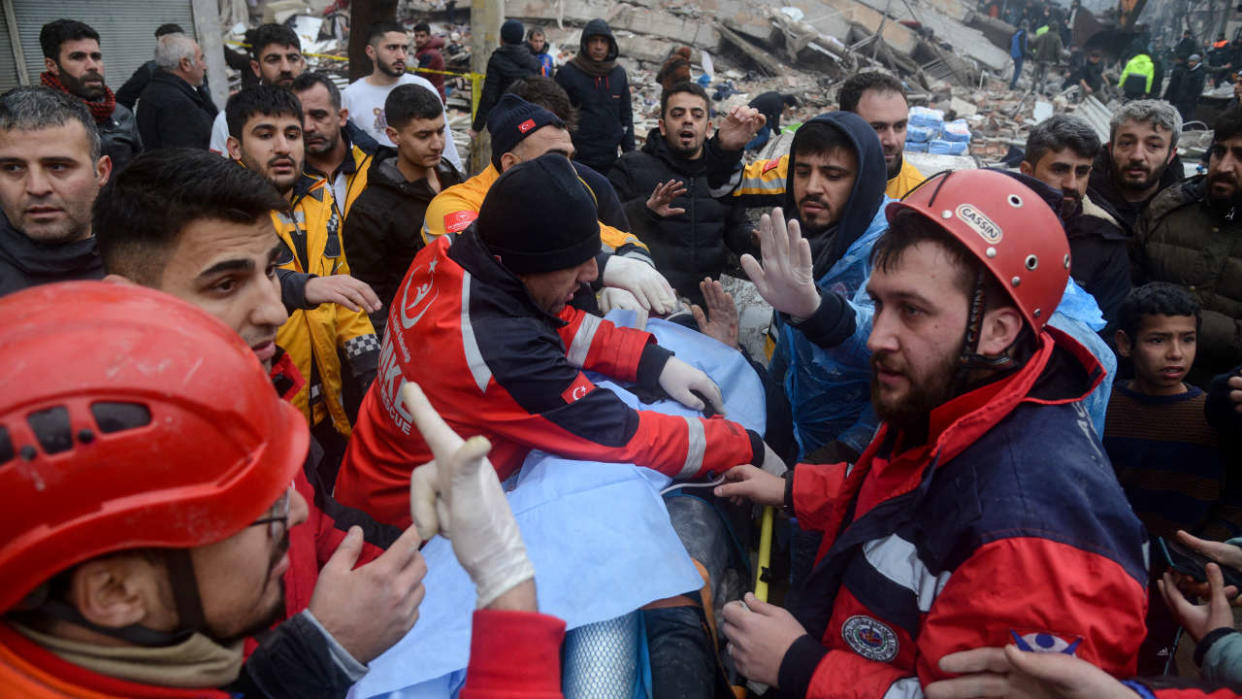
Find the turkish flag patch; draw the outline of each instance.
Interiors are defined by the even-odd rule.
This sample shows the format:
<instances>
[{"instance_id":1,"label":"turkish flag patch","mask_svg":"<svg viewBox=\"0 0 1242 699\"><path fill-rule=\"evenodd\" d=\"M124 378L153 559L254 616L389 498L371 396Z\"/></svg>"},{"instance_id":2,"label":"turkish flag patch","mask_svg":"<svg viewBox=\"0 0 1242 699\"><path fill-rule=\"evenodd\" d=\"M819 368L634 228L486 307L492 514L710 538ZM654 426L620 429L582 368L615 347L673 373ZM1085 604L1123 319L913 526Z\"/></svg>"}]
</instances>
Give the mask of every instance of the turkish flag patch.
<instances>
[{"instance_id":1,"label":"turkish flag patch","mask_svg":"<svg viewBox=\"0 0 1242 699\"><path fill-rule=\"evenodd\" d=\"M478 216L478 212L470 210L462 210L447 214L444 218L444 225L447 233L458 233L468 227Z\"/></svg>"},{"instance_id":2,"label":"turkish flag patch","mask_svg":"<svg viewBox=\"0 0 1242 699\"><path fill-rule=\"evenodd\" d=\"M536 122L532 119L528 119L523 122L519 124L517 128L522 134L526 134L536 126Z\"/></svg>"},{"instance_id":3,"label":"turkish flag patch","mask_svg":"<svg viewBox=\"0 0 1242 699\"><path fill-rule=\"evenodd\" d=\"M779 158L775 158L768 161L763 168L761 172L765 174L778 167L780 160Z\"/></svg>"},{"instance_id":4,"label":"turkish flag patch","mask_svg":"<svg viewBox=\"0 0 1242 699\"><path fill-rule=\"evenodd\" d=\"M571 404L583 398L591 392L595 387L585 374L579 372L577 377L561 395L565 403Z\"/></svg>"}]
</instances>

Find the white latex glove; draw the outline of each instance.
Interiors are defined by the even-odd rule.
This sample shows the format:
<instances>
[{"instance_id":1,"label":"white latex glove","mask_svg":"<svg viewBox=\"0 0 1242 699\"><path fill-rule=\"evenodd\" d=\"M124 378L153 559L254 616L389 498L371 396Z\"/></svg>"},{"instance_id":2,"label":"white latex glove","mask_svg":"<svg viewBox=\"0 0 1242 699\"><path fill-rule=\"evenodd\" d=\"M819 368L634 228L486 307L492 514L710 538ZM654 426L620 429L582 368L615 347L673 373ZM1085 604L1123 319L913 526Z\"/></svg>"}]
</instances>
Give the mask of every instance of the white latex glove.
<instances>
[{"instance_id":1,"label":"white latex glove","mask_svg":"<svg viewBox=\"0 0 1242 699\"><path fill-rule=\"evenodd\" d=\"M721 417L725 414L723 399L719 387L702 371L672 356L665 365L658 379L660 387L674 399L692 409L702 411L705 406L702 400L690 391L694 390L702 394Z\"/></svg>"},{"instance_id":2,"label":"white latex glove","mask_svg":"<svg viewBox=\"0 0 1242 699\"><path fill-rule=\"evenodd\" d=\"M613 309L624 309L636 311L637 315L634 328L644 330L648 319L648 310L628 291L624 289L611 287L604 287L598 295L598 301L601 314L606 314Z\"/></svg>"},{"instance_id":3,"label":"white latex glove","mask_svg":"<svg viewBox=\"0 0 1242 699\"><path fill-rule=\"evenodd\" d=\"M764 448L763 462L759 465L763 471L779 477L783 475L788 469L787 465L774 451L765 441Z\"/></svg>"},{"instance_id":4,"label":"white latex glove","mask_svg":"<svg viewBox=\"0 0 1242 699\"><path fill-rule=\"evenodd\" d=\"M464 442L438 415L416 383L407 383L402 388L402 400L435 457L435 461L415 469L411 478L411 515L421 536L427 539L437 533L451 540L455 556L477 586L477 607L485 607L505 592L534 577L534 568L526 554L524 543L494 468L486 457L492 447L486 437L476 436Z\"/></svg>"},{"instance_id":5,"label":"white latex glove","mask_svg":"<svg viewBox=\"0 0 1242 699\"><path fill-rule=\"evenodd\" d=\"M676 295L665 278L651 266L644 262L612 254L603 270L603 282L605 286L621 288L631 293L643 308L658 315L665 315L677 310L677 300Z\"/></svg>"},{"instance_id":6,"label":"white latex glove","mask_svg":"<svg viewBox=\"0 0 1242 699\"><path fill-rule=\"evenodd\" d=\"M763 262L759 262L750 254L743 255L740 261L742 267L761 295L774 309L798 319L810 318L819 306L820 298L813 276L813 261L809 242L801 236L799 223L795 220L787 223L780 207L761 217L758 234Z\"/></svg>"}]
</instances>

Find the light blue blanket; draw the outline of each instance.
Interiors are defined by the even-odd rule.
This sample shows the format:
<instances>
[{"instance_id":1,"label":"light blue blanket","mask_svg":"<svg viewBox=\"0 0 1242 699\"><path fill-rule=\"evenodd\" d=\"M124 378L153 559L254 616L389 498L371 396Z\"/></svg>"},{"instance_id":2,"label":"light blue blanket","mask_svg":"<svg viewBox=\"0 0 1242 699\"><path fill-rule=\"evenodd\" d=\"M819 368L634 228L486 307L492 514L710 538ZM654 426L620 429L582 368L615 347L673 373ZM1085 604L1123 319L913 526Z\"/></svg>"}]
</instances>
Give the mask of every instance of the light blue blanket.
<instances>
[{"instance_id":1,"label":"light blue blanket","mask_svg":"<svg viewBox=\"0 0 1242 699\"><path fill-rule=\"evenodd\" d=\"M519 473L507 482L509 500L535 568L540 611L565 619L568 629L616 617L656 600L698 589L703 582L669 522L659 491L670 479L656 471L631 465L567 460L532 451ZM422 550L428 566L425 597L416 626L399 643L371 663L369 674L351 690L351 697L448 697L461 687L468 659L475 588L453 555L450 542L436 536ZM762 434L765 426L764 390L758 377L740 353L698 333L671 323L652 319L647 328L663 346L675 351L678 357L708 373L722 387L728 417ZM608 388L633 407L681 415L696 414L671 400L645 406L626 389L600 376L591 375L599 387ZM610 313L608 318L622 326L632 323L633 313Z\"/></svg>"}]
</instances>

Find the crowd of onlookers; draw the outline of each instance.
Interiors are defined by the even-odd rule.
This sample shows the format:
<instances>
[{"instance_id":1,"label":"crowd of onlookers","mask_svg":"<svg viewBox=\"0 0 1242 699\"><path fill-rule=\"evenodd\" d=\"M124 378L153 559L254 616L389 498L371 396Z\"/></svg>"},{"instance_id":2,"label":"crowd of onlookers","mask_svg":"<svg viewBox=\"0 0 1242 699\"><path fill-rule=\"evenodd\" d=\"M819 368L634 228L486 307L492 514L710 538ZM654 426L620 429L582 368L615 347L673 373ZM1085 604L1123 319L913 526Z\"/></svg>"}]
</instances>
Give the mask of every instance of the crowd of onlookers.
<instances>
[{"instance_id":1,"label":"crowd of onlookers","mask_svg":"<svg viewBox=\"0 0 1242 699\"><path fill-rule=\"evenodd\" d=\"M632 463L665 480L717 480L709 494L667 508L704 585L627 613L641 615L651 693L714 697L744 677L788 696L1230 696L1242 678L1242 640L1229 609L1242 577L1242 307L1242 107L1217 118L1205 174L1186 179L1178 152L1187 104L1154 99L1151 65L1128 64L1120 87L1144 83L1112 116L1107 142L1076 116L1058 114L1032 127L1017 169L921 173L903 152L910 108L902 81L877 71L850 75L836 90L837 108L796 126L787 153L766 160L745 157L779 133L798 96L771 92L720 113L678 49L664 66L657 127L636 135L627 74L607 22L586 23L576 56L556 67L542 32L505 21L469 134L491 136L485 168L468 173L450 135L442 74L441 40L427 26L380 22L366 30L371 73L344 88L308 66L296 33L271 23L249 33L253 84L214 105L199 44L175 24L157 29L154 58L113 93L95 29L63 19L42 27L43 83L0 95L0 307L8 318L0 347L0 539L0 684L21 695L320 696L341 696L418 621L426 567L419 544L441 532L478 590L463 697L559 697L563 621L538 611L534 569L501 486L533 451L589 462ZM722 569L704 551L736 541L728 517L748 521L752 504L779 507L788 592L781 605L747 594L720 607ZM762 435L724 414L735 385L718 385L697 361L711 350L754 369L767 419ZM764 357L738 348L739 311L719 278L740 269L773 310ZM1066 18L1030 4L1038 83L1060 62ZM1203 678L1193 689L1166 690L1164 675L1188 635ZM692 329L676 353L643 328L654 317ZM1101 89L1101 54L1088 52L1074 82L1087 94ZM1167 89L1204 79L1193 40ZM603 376L632 387L640 407L597 385ZM1015 37L1015 82L1028 50L1023 28ZM602 318L614 308L633 312L631 328ZM659 398L677 402L688 416L651 407ZM1213 71L1237 64L1224 53L1207 61Z\"/></svg>"}]
</instances>

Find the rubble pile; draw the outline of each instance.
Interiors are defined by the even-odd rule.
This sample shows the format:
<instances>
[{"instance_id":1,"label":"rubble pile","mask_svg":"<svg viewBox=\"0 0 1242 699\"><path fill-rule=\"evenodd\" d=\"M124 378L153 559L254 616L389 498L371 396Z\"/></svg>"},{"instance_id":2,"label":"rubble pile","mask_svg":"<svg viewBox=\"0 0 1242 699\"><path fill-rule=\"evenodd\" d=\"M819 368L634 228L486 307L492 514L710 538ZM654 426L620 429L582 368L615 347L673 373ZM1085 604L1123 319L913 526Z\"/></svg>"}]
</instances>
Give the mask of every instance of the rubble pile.
<instances>
[{"instance_id":1,"label":"rubble pile","mask_svg":"<svg viewBox=\"0 0 1242 699\"><path fill-rule=\"evenodd\" d=\"M543 29L558 66L576 54L582 25L598 16L607 19L617 38L633 90L636 136L641 140L657 123L661 88L654 78L671 51L683 45L692 49L693 77L706 87L718 114L770 90L798 95L800 104L790 122L795 125L835 106L835 87L858 70L880 70L897 76L907 85L910 104L939 115L929 126L917 124L913 113L907 151L915 155L970 155L979 164L993 164L1024 142L1028 129L1048 114L1076 110L1068 95L1037 99L1024 76L1012 92L1007 85L1012 66L1007 47L1013 26L978 11L972 0L692 0L506 0L505 15ZM326 0L260 0L250 6L250 27L264 21L288 22L300 35L311 66L332 73L343 86L347 77L348 9ZM434 33L445 38L444 54L447 70L469 72L471 36L469 0L400 0L397 17L408 24L428 20ZM460 148L468 147L470 81L465 77L448 79L450 124ZM1090 120L1107 122L1108 106L1089 98L1079 109ZM225 40L243 43L247 25L237 22Z\"/></svg>"}]
</instances>

